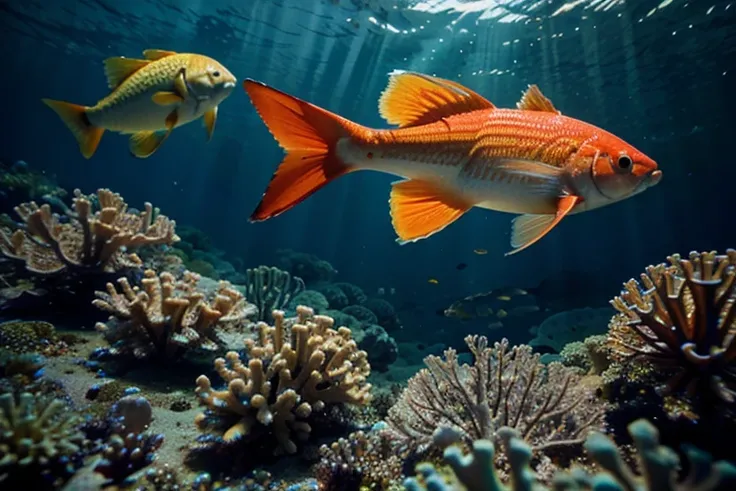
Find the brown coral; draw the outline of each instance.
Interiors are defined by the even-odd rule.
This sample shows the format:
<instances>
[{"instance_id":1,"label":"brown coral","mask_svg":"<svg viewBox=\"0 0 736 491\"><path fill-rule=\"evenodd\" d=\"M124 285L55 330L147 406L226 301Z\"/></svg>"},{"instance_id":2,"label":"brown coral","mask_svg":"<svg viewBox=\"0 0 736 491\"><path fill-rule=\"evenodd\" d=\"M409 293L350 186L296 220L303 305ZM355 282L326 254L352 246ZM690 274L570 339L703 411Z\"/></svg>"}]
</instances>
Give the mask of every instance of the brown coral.
<instances>
[{"instance_id":1,"label":"brown coral","mask_svg":"<svg viewBox=\"0 0 736 491\"><path fill-rule=\"evenodd\" d=\"M668 257L669 264L650 265L640 277L640 283L633 279L629 280L620 296L614 298L610 303L621 313L612 319L609 334L609 342L620 361L628 361L638 357L647 360L657 372L669 374L669 380L660 390L665 394L684 392L690 396L712 394L729 403L736 402L736 314L736 250L730 249L723 256L714 252L691 252L687 260L676 254Z\"/></svg>"},{"instance_id":2,"label":"brown coral","mask_svg":"<svg viewBox=\"0 0 736 491\"><path fill-rule=\"evenodd\" d=\"M136 254L130 253L129 249L148 245L171 244L179 240L175 233L175 222L157 213L150 203L145 203L145 210L137 214L131 213L121 196L107 189L99 189L96 196L100 209L93 213L93 198L83 195L76 189L73 201L73 210L67 213L68 220L52 212L48 204L39 206L34 202L21 204L14 209L25 223L25 230L13 231L6 227L0 228L0 252L8 257L24 261L28 270L39 274L49 274L68 269L75 271L113 272L132 267L140 267L141 262Z\"/></svg>"},{"instance_id":3,"label":"brown coral","mask_svg":"<svg viewBox=\"0 0 736 491\"><path fill-rule=\"evenodd\" d=\"M426 368L413 377L398 402L389 412L387 423L398 439L410 445L421 447L431 442L433 432L440 427L453 427L467 444L479 439L492 439L500 426L512 426L539 451L582 444L588 430L602 426L603 406L594 397L594 392L577 372L558 363L542 364L529 346L523 345L510 348L506 338L489 348L487 337L469 336L465 339L475 359L473 366L459 365L456 351L452 349L445 350L445 360L435 356L425 358Z\"/></svg>"},{"instance_id":4,"label":"brown coral","mask_svg":"<svg viewBox=\"0 0 736 491\"><path fill-rule=\"evenodd\" d=\"M321 445L320 450L321 458L315 469L320 491L327 491L349 489L364 489L385 490L393 488L399 489L404 476L402 475L403 459L394 450L388 439L379 431L367 433L361 431L350 434L347 438L341 438L329 445Z\"/></svg>"},{"instance_id":5,"label":"brown coral","mask_svg":"<svg viewBox=\"0 0 736 491\"><path fill-rule=\"evenodd\" d=\"M344 327L333 329L333 318L314 314L312 309L299 305L296 322L288 329L282 311L273 311L274 327L260 321L257 326L258 338L246 340L247 365L236 352L228 352L225 358L215 359L215 369L228 384L226 389L219 391L213 389L209 378L203 375L198 378L196 393L208 409L196 418L196 423L201 430L213 430L221 432L226 442L241 439L253 440L266 432L272 433L276 441L276 453L294 453L298 449L295 440L306 440L312 430L308 421L313 412L322 412L327 406L341 403L362 405L370 402L370 384L365 382L370 370L366 353L358 349L349 329Z\"/></svg>"},{"instance_id":6,"label":"brown coral","mask_svg":"<svg viewBox=\"0 0 736 491\"><path fill-rule=\"evenodd\" d=\"M131 286L126 278L117 279L120 291L111 283L107 283L107 292L95 292L98 298L93 301L94 306L113 314L107 323L97 323L97 329L104 333L109 342L119 344L121 350L129 352L140 359L153 355L169 359L179 356L187 349L199 348L207 350L216 350L222 343L216 330L242 323L248 315L255 312L253 306L247 303L243 295L225 282L220 282L217 292L211 300L197 288L201 276L187 271L180 281L168 272L157 275L155 271L146 270L142 282L142 288Z\"/></svg>"}]
</instances>

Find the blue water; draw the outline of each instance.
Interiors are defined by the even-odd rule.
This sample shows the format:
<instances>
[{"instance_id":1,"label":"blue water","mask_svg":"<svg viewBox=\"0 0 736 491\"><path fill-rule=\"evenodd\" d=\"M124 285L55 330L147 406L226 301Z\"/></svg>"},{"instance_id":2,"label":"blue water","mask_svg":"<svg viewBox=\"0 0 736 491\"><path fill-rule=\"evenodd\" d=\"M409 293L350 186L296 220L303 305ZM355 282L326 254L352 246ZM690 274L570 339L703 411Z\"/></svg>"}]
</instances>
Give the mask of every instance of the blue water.
<instances>
[{"instance_id":1,"label":"blue water","mask_svg":"<svg viewBox=\"0 0 736 491\"><path fill-rule=\"evenodd\" d=\"M736 168L733 164L733 90L736 80L736 5L724 0L573 1L566 11L564 1L316 1L294 0L268 1L50 1L7 0L0 3L1 49L5 70L0 82L4 117L1 159L22 160L55 176L63 187L89 192L104 186L122 194L133 207L149 200L180 223L200 228L231 258L241 258L247 267L274 263L274 250L284 247L317 254L337 267L341 280L354 282L372 294L380 287L397 290L393 303L412 305L403 324L419 330L437 325L436 310L463 296L501 286L531 286L569 270L593 272L613 296L624 281L672 253L725 248L736 244L736 230L730 225ZM71 134L39 99L46 97L91 105L108 93L101 62L108 56L135 57L148 48L201 53L218 59L239 78L254 78L366 125L384 128L376 103L392 69L409 69L456 80L483 94L500 107L513 107L527 85L535 82L563 113L595 124L617 134L656 160L665 174L662 183L633 199L571 218L530 249L512 257L502 256L509 248L510 215L476 209L431 239L399 247L388 214L389 175L358 173L340 179L289 212L264 223L247 222L283 155L239 86L221 106L215 136L209 144L198 121L176 130L155 155L144 161L129 156L126 137L107 132L94 158L83 159ZM480 248L489 250L485 256L472 253Z\"/></svg>"}]
</instances>

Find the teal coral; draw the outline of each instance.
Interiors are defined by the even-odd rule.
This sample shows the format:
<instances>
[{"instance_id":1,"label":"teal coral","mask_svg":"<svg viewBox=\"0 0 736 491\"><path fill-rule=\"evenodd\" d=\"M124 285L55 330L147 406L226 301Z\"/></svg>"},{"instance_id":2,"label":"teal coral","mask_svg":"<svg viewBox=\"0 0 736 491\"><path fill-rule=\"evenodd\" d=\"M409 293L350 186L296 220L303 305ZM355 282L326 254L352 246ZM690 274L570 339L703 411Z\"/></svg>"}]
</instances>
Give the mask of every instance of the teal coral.
<instances>
[{"instance_id":1,"label":"teal coral","mask_svg":"<svg viewBox=\"0 0 736 491\"><path fill-rule=\"evenodd\" d=\"M258 308L258 320L272 322L271 314L272 310L280 310L286 308L290 301L305 289L304 282L298 277L292 276L289 272L281 270L275 267L261 266L246 270L247 281L245 293L247 297Z\"/></svg>"},{"instance_id":2,"label":"teal coral","mask_svg":"<svg viewBox=\"0 0 736 491\"><path fill-rule=\"evenodd\" d=\"M641 419L629 424L628 429L637 449L643 476L639 477L624 461L616 444L609 437L597 432L591 433L586 440L585 447L589 456L603 471L592 475L581 468L574 468L569 472L559 472L552 481L552 489L540 484L530 465L532 454L532 447L520 437L516 431L507 427L500 429L498 433L511 469L508 485L503 484L494 464L495 446L488 440L474 441L471 455L464 456L457 446L448 447L444 453L445 460L454 472L454 476L444 477L431 464L425 463L416 466L420 477L407 479L405 485L409 491L452 491L457 490L480 491L544 491L551 489L559 491L730 491L736 483L736 466L725 461L713 462L708 454L692 448L685 449L691 469L683 481L678 482L679 459L675 451L659 444L659 432L649 421Z\"/></svg>"}]
</instances>

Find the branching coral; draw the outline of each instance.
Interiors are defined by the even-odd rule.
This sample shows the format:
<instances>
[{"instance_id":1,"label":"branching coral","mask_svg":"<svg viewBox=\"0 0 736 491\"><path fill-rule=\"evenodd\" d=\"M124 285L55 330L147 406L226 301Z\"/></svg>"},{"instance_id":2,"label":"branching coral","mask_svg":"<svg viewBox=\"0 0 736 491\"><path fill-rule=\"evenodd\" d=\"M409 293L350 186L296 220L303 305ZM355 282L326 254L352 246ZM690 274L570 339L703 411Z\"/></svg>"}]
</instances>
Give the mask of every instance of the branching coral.
<instances>
[{"instance_id":1,"label":"branching coral","mask_svg":"<svg viewBox=\"0 0 736 491\"><path fill-rule=\"evenodd\" d=\"M400 439L420 446L430 442L434 429L447 425L458 430L467 444L482 438L492 439L497 428L504 426L512 426L539 451L572 446L582 443L589 429L601 426L604 408L574 369L568 368L558 363L543 365L528 345L523 345L510 348L506 339L489 348L487 337L469 336L464 338L475 358L473 366L459 365L456 351L452 349L445 350L445 361L435 355L425 358L426 368L413 377L398 402L389 412L387 421L390 429Z\"/></svg>"},{"instance_id":2,"label":"branching coral","mask_svg":"<svg viewBox=\"0 0 736 491\"><path fill-rule=\"evenodd\" d=\"M640 283L633 279L625 283L625 290L610 302L621 313L613 318L610 326L609 341L620 361L640 357L646 359L656 370L670 375L669 381L661 390L666 394L683 391L692 396L713 394L730 404L736 401L736 302L736 250L730 249L723 256L714 252L690 253L688 260L676 255L668 257L669 264L650 265L640 277Z\"/></svg>"},{"instance_id":3,"label":"branching coral","mask_svg":"<svg viewBox=\"0 0 736 491\"><path fill-rule=\"evenodd\" d=\"M367 434L361 431L351 434L346 438L341 438L330 445L323 445L320 449L321 460L316 467L316 476L320 486L320 490L369 489L386 490L393 486L398 486L402 479L403 458L396 454L386 438L378 430Z\"/></svg>"},{"instance_id":4,"label":"branching coral","mask_svg":"<svg viewBox=\"0 0 736 491\"><path fill-rule=\"evenodd\" d=\"M276 439L276 453L294 453L298 449L295 440L307 440L312 429L308 421L312 414L334 404L367 404L370 400L370 384L365 382L370 370L366 353L358 350L349 329L342 327L333 330L333 319L326 316L314 315L312 309L299 305L297 321L288 329L283 311L273 311L274 327L261 322L257 326L258 338L245 340L247 363L235 352L228 352L226 357L215 360L215 369L228 385L226 389L219 391L213 389L209 378L203 375L198 378L196 393L208 410L196 417L196 424L202 431L213 430L222 434L226 442L242 439L252 441L269 432Z\"/></svg>"},{"instance_id":5,"label":"branching coral","mask_svg":"<svg viewBox=\"0 0 736 491\"><path fill-rule=\"evenodd\" d=\"M225 282L221 282L214 298L210 299L196 287L200 278L196 273L186 272L180 281L168 272L157 276L154 270L146 270L141 288L131 286L126 278L118 278L119 292L112 283L107 283L107 292L96 292L97 298L92 302L95 306L112 314L108 323L98 323L96 328L104 333L109 342L118 344L121 351L126 351L141 359L154 355L168 359L179 356L186 350L196 348L215 351L221 343L217 330L242 322L253 311L252 305L248 304L242 294Z\"/></svg>"},{"instance_id":6,"label":"branching coral","mask_svg":"<svg viewBox=\"0 0 736 491\"><path fill-rule=\"evenodd\" d=\"M301 278L292 276L289 272L281 270L275 267L261 266L246 271L247 277L246 294L250 301L254 303L258 309L258 320L271 322L270 314L273 310L286 308L290 300L304 290L305 286Z\"/></svg>"},{"instance_id":7,"label":"branching coral","mask_svg":"<svg viewBox=\"0 0 736 491\"><path fill-rule=\"evenodd\" d=\"M137 255L128 251L139 246L162 244L171 244L179 240L175 233L175 222L158 213L149 202L145 204L145 210L137 214L130 212L121 196L107 189L99 189L96 196L100 210L93 212L93 198L83 195L76 189L73 201L73 210L64 217L52 212L48 204L39 206L34 202L21 204L14 209L25 223L25 230L13 231L6 227L0 228L0 252L8 257L24 261L28 270L41 274L56 273L67 269L77 272L113 272L132 267L140 267L141 262Z\"/></svg>"},{"instance_id":8,"label":"branching coral","mask_svg":"<svg viewBox=\"0 0 736 491\"><path fill-rule=\"evenodd\" d=\"M592 475L582 468L575 468L570 472L559 472L552 481L552 489L558 491L583 491L592 489L614 491L730 491L736 483L736 467L725 461L713 462L708 454L692 448L685 450L691 468L684 480L678 482L679 458L674 450L659 444L659 432L648 420L641 419L629 424L628 429L638 451L638 458L643 474L640 478L624 462L619 450L613 441L601 433L594 433L589 436L585 444L588 455L603 471ZM463 456L461 450L455 446L446 449L444 454L445 460L454 472L454 476L444 477L430 464L424 463L416 467L420 477L408 479L405 485L409 491L421 491L427 489L438 491L464 490L471 491L547 491L547 487L537 483L537 477L530 467L532 448L512 428L504 427L498 432L511 469L511 477L508 487L502 483L494 466L495 447L491 441L479 440L473 443L472 455Z\"/></svg>"},{"instance_id":9,"label":"branching coral","mask_svg":"<svg viewBox=\"0 0 736 491\"><path fill-rule=\"evenodd\" d=\"M22 474L26 476L47 470L51 466L71 462L70 457L80 452L84 439L83 433L78 429L81 419L69 410L60 399L40 399L29 393L21 393L17 403L13 394L0 394L0 482L15 482L15 479L24 479L15 474Z\"/></svg>"}]
</instances>

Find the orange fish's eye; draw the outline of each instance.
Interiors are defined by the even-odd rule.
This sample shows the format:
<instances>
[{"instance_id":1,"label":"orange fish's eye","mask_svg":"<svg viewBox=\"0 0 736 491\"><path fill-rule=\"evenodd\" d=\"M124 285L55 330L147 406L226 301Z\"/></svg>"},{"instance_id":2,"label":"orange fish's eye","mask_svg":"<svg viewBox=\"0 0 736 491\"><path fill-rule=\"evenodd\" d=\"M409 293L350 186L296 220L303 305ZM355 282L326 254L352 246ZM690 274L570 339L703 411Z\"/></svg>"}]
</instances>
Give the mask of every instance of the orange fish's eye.
<instances>
[{"instance_id":1,"label":"orange fish's eye","mask_svg":"<svg viewBox=\"0 0 736 491\"><path fill-rule=\"evenodd\" d=\"M618 167L623 170L625 170L630 169L633 163L631 158L627 155L625 154L621 154L618 158L617 163Z\"/></svg>"}]
</instances>

